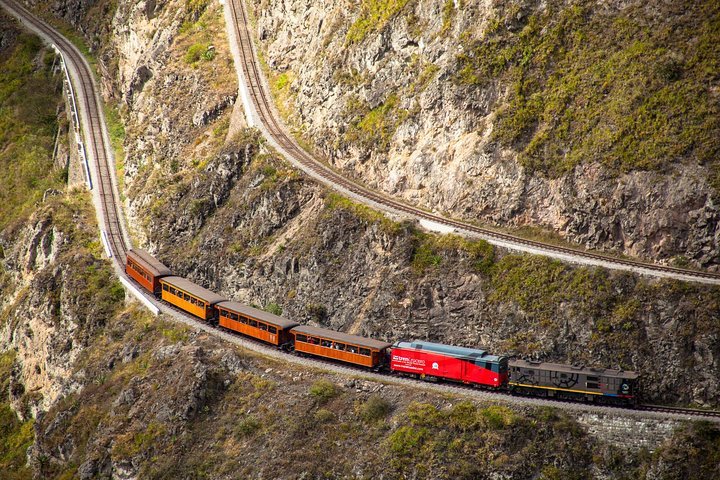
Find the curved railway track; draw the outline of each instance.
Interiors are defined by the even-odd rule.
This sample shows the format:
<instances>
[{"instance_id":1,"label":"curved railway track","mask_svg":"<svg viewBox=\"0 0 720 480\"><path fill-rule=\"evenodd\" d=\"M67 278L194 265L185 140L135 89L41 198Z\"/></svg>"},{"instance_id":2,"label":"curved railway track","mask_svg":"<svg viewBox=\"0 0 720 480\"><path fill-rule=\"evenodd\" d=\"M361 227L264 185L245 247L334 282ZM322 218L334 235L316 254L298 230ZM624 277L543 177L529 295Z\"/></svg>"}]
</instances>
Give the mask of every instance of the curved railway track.
<instances>
[{"instance_id":1,"label":"curved railway track","mask_svg":"<svg viewBox=\"0 0 720 480\"><path fill-rule=\"evenodd\" d=\"M116 259L124 259L130 243L125 235L113 168L114 164L104 122L102 105L97 92L92 71L83 56L75 46L43 21L37 18L23 6L12 0L0 0L0 4L48 42L55 44L65 57L65 65L73 85L82 126L75 125L76 129L81 128L83 132L85 153L91 160L94 193L101 207L98 217L102 226L102 233L110 251Z\"/></svg>"},{"instance_id":2,"label":"curved railway track","mask_svg":"<svg viewBox=\"0 0 720 480\"><path fill-rule=\"evenodd\" d=\"M348 179L308 153L290 136L275 111L256 57L252 36L249 29L250 23L244 0L228 0L232 28L239 51L239 58L243 77L255 111L265 132L283 152L288 159L313 177L362 201L385 210L442 225L458 231L485 239L491 243L513 249L537 253L576 263L604 266L610 268L632 271L648 275L670 277L682 280L714 284L720 284L720 273L697 271L633 260L617 258L607 255L539 242L491 230L428 212L377 192Z\"/></svg>"},{"instance_id":3,"label":"curved railway track","mask_svg":"<svg viewBox=\"0 0 720 480\"><path fill-rule=\"evenodd\" d=\"M0 5L47 41L55 44L67 58L66 64L75 87L86 144L94 169L96 207L100 209L98 216L103 226L115 268L124 276L123 265L126 252L130 245L125 232L118 199L111 155L100 101L90 67L74 45L23 7L11 0L0 0ZM669 415L678 420L700 417L720 422L720 412L656 406L643 406L636 410L565 402L550 399L526 397L514 397L507 393L482 390L463 385L446 383L430 383L403 377L384 375L319 359L293 356L246 337L215 328L142 292L145 298L174 320L234 344L272 358L310 368L329 370L340 375L359 376L380 382L423 388L441 392L469 396L486 400L501 399L518 404L555 407L570 410L601 413L621 412L625 415L665 418ZM291 139L283 134L283 142L306 161L314 170L329 175L345 184L345 180L326 166L315 161ZM264 110L279 135L284 132L272 113L270 101L257 82L255 93L264 100ZM384 197L348 181L349 186L377 201L388 201ZM422 217L435 221L440 218L398 203L398 211L422 213Z\"/></svg>"},{"instance_id":4,"label":"curved railway track","mask_svg":"<svg viewBox=\"0 0 720 480\"><path fill-rule=\"evenodd\" d=\"M683 420L700 419L720 423L720 411L651 405L642 405L632 408L615 405L590 404L544 397L518 396L505 391L480 388L459 383L439 381L431 382L387 372L374 372L354 365L344 364L331 360L306 355L294 354L270 346L258 340L221 327L213 326L187 314L177 307L161 302L157 302L152 295L143 291L144 296L160 307L163 311L196 330L200 330L246 349L261 353L265 356L306 368L318 369L352 377L360 377L382 383L388 383L467 397L471 397L485 401L500 401L537 407L550 407L579 412L603 414L620 414L632 417Z\"/></svg>"}]
</instances>

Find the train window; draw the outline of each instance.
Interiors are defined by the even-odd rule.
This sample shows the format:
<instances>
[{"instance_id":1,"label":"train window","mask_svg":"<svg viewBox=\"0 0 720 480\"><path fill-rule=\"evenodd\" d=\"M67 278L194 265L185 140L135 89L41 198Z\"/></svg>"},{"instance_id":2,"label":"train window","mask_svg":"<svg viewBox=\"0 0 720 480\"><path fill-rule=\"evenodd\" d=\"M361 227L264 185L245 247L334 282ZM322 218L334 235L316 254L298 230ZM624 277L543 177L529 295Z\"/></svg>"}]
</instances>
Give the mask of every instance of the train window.
<instances>
[{"instance_id":1,"label":"train window","mask_svg":"<svg viewBox=\"0 0 720 480\"><path fill-rule=\"evenodd\" d=\"M366 356L370 356L370 350L366 348L360 348L359 350L359 354L362 355Z\"/></svg>"},{"instance_id":2,"label":"train window","mask_svg":"<svg viewBox=\"0 0 720 480\"><path fill-rule=\"evenodd\" d=\"M258 324L258 328L263 331L267 331L267 325L259 322Z\"/></svg>"},{"instance_id":3,"label":"train window","mask_svg":"<svg viewBox=\"0 0 720 480\"><path fill-rule=\"evenodd\" d=\"M227 317L228 315L226 311L225 310L219 309L219 315L222 317Z\"/></svg>"},{"instance_id":4,"label":"train window","mask_svg":"<svg viewBox=\"0 0 720 480\"><path fill-rule=\"evenodd\" d=\"M164 291L168 291L168 286L167 284L163 284L163 289Z\"/></svg>"},{"instance_id":5,"label":"train window","mask_svg":"<svg viewBox=\"0 0 720 480\"><path fill-rule=\"evenodd\" d=\"M189 302L191 298L189 294L183 293L184 297L184 300L188 302Z\"/></svg>"},{"instance_id":6,"label":"train window","mask_svg":"<svg viewBox=\"0 0 720 480\"><path fill-rule=\"evenodd\" d=\"M229 315L232 320L237 321L238 319L238 315L236 314L231 312Z\"/></svg>"},{"instance_id":7,"label":"train window","mask_svg":"<svg viewBox=\"0 0 720 480\"><path fill-rule=\"evenodd\" d=\"M308 340L306 336L301 334L296 334L295 339L296 337L296 341L306 343Z\"/></svg>"},{"instance_id":8,"label":"train window","mask_svg":"<svg viewBox=\"0 0 720 480\"><path fill-rule=\"evenodd\" d=\"M330 348L331 346L331 342L328 340L323 339L322 341L321 339L321 346L324 347Z\"/></svg>"},{"instance_id":9,"label":"train window","mask_svg":"<svg viewBox=\"0 0 720 480\"><path fill-rule=\"evenodd\" d=\"M250 319L249 321L249 325L252 327L256 327L256 329L258 325L257 321Z\"/></svg>"},{"instance_id":10,"label":"train window","mask_svg":"<svg viewBox=\"0 0 720 480\"><path fill-rule=\"evenodd\" d=\"M248 318L244 316L239 316L239 318L236 314L236 316L240 322L244 324L248 324Z\"/></svg>"},{"instance_id":11,"label":"train window","mask_svg":"<svg viewBox=\"0 0 720 480\"><path fill-rule=\"evenodd\" d=\"M599 389L599 384L595 382L587 382L585 386L589 389Z\"/></svg>"},{"instance_id":12,"label":"train window","mask_svg":"<svg viewBox=\"0 0 720 480\"><path fill-rule=\"evenodd\" d=\"M316 345L319 344L319 340L317 338L313 337L307 337L307 343L314 344Z\"/></svg>"},{"instance_id":13,"label":"train window","mask_svg":"<svg viewBox=\"0 0 720 480\"><path fill-rule=\"evenodd\" d=\"M169 287L169 290L171 294L177 296L177 292L175 288L171 287Z\"/></svg>"},{"instance_id":14,"label":"train window","mask_svg":"<svg viewBox=\"0 0 720 480\"><path fill-rule=\"evenodd\" d=\"M337 350L345 351L347 347L345 344L337 342L333 342L332 347L333 348ZM351 348L353 348L352 346Z\"/></svg>"},{"instance_id":15,"label":"train window","mask_svg":"<svg viewBox=\"0 0 720 480\"><path fill-rule=\"evenodd\" d=\"M355 354L357 353L359 348L353 345L349 345L347 348L347 352L348 351L351 353Z\"/></svg>"},{"instance_id":16,"label":"train window","mask_svg":"<svg viewBox=\"0 0 720 480\"><path fill-rule=\"evenodd\" d=\"M269 333L274 334L278 333L276 327L272 326L268 326L268 329Z\"/></svg>"}]
</instances>

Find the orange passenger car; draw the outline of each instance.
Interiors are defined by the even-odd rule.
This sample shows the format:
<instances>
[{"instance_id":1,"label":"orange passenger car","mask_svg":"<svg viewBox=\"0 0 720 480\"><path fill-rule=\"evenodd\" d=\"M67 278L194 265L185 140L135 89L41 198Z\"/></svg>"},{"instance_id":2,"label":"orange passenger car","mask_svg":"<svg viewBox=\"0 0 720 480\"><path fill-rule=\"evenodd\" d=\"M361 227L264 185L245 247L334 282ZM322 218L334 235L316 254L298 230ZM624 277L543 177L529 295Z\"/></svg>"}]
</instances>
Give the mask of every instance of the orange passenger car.
<instances>
[{"instance_id":1,"label":"orange passenger car","mask_svg":"<svg viewBox=\"0 0 720 480\"><path fill-rule=\"evenodd\" d=\"M160 282L162 286L162 299L204 320L212 320L215 316L215 310L214 305L227 299L194 283L182 277L174 276L160 278Z\"/></svg>"},{"instance_id":2,"label":"orange passenger car","mask_svg":"<svg viewBox=\"0 0 720 480\"><path fill-rule=\"evenodd\" d=\"M390 347L390 343L380 341L368 338L305 325L293 327L291 331L295 338L295 347L296 351L372 368L382 365L386 357L386 349Z\"/></svg>"},{"instance_id":3,"label":"orange passenger car","mask_svg":"<svg viewBox=\"0 0 720 480\"><path fill-rule=\"evenodd\" d=\"M284 345L292 340L292 336L288 330L298 325L298 323L270 313L256 309L234 301L225 301L214 305L219 313L219 325L232 330L277 346Z\"/></svg>"},{"instance_id":4,"label":"orange passenger car","mask_svg":"<svg viewBox=\"0 0 720 480\"><path fill-rule=\"evenodd\" d=\"M152 293L159 294L161 286L159 282L160 278L172 275L170 269L152 256L147 251L140 249L132 249L127 252L125 272L147 290Z\"/></svg>"}]
</instances>

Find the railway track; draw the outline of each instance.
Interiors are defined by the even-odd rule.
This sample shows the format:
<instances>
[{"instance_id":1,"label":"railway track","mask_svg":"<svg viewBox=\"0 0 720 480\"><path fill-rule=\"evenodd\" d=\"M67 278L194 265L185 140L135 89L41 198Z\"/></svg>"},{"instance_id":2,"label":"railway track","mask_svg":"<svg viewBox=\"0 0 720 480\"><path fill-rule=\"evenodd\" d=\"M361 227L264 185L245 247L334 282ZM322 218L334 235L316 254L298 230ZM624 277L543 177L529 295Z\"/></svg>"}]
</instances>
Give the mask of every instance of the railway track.
<instances>
[{"instance_id":1,"label":"railway track","mask_svg":"<svg viewBox=\"0 0 720 480\"><path fill-rule=\"evenodd\" d=\"M345 177L307 152L287 133L287 129L280 120L275 110L256 56L247 10L243 0L228 0L227 6L230 14L231 42L234 36L239 52L239 64L254 109L260 121L260 127L286 157L297 166L316 179L362 202L380 209L445 226L460 233L485 239L491 243L512 249L540 254L575 263L602 266L609 268L636 272L647 275L675 278L681 280L720 285L720 273L697 271L634 260L617 258L612 256L534 241L508 234L491 230L431 213L365 187Z\"/></svg>"},{"instance_id":2,"label":"railway track","mask_svg":"<svg viewBox=\"0 0 720 480\"><path fill-rule=\"evenodd\" d=\"M184 324L246 349L254 351L268 357L305 368L316 369L351 377L361 377L372 381L428 390L441 393L473 398L484 401L497 401L535 407L549 407L578 412L615 415L620 414L631 417L684 420L705 420L720 423L720 411L649 405L640 405L633 409L616 405L589 404L543 397L521 396L514 395L506 391L486 389L458 383L441 381L431 382L387 372L376 372L353 365L346 365L332 360L291 353L268 345L256 339L219 327L211 325L187 314L182 310L165 302L157 301L155 297L143 291L143 295L155 304L165 313Z\"/></svg>"},{"instance_id":3,"label":"railway track","mask_svg":"<svg viewBox=\"0 0 720 480\"><path fill-rule=\"evenodd\" d=\"M47 41L55 44L66 57L66 63L75 88L80 109L79 116L93 166L95 184L94 195L99 220L118 274L127 278L124 274L123 263L127 250L131 245L125 232L116 185L111 154L100 102L92 71L82 55L73 44L22 6L11 0L0 0L0 5ZM481 390L465 385L442 383L430 383L403 377L385 375L318 359L293 356L248 338L218 329L160 301L148 294L141 293L150 302L175 321L265 356L309 368L313 368L354 377L360 376L378 382L395 384L488 400L501 400L522 405L547 406L569 410L602 413L624 413L622 415L681 419L702 418L720 422L720 412L656 406L643 406L636 410L565 402L547 399L527 397L514 397L507 393ZM339 181L344 179L327 167L316 162L297 146L293 140L286 136L283 141L317 171L330 173ZM257 83L256 94L265 99L265 114L274 119L268 97ZM385 201L382 196L349 182L350 186L377 199ZM282 127L274 120L276 132L283 133ZM439 217L426 216L432 220ZM401 210L409 213L415 210Z\"/></svg>"},{"instance_id":4,"label":"railway track","mask_svg":"<svg viewBox=\"0 0 720 480\"><path fill-rule=\"evenodd\" d=\"M23 6L12 0L0 0L0 5L48 42L54 44L62 52L68 73L73 85L78 106L78 117L82 126L75 125L76 130L81 129L84 139L85 154L89 157L93 182L93 194L100 209L98 216L99 223L102 227L101 235L111 254L117 259L124 259L130 243L125 232L114 172L114 163L104 122L103 111L92 71L77 47L44 22L36 17Z\"/></svg>"}]
</instances>

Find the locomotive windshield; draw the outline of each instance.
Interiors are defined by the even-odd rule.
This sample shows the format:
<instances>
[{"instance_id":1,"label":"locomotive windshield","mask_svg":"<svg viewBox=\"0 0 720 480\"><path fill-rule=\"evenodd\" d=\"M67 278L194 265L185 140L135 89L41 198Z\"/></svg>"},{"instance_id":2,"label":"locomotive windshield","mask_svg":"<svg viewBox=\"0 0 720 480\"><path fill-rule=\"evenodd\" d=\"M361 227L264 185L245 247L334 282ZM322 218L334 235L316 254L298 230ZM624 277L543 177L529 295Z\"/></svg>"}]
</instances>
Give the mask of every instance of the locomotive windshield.
<instances>
[{"instance_id":1,"label":"locomotive windshield","mask_svg":"<svg viewBox=\"0 0 720 480\"><path fill-rule=\"evenodd\" d=\"M499 367L500 371L499 373L504 375L508 373L508 360L506 357L502 357L499 362Z\"/></svg>"}]
</instances>

